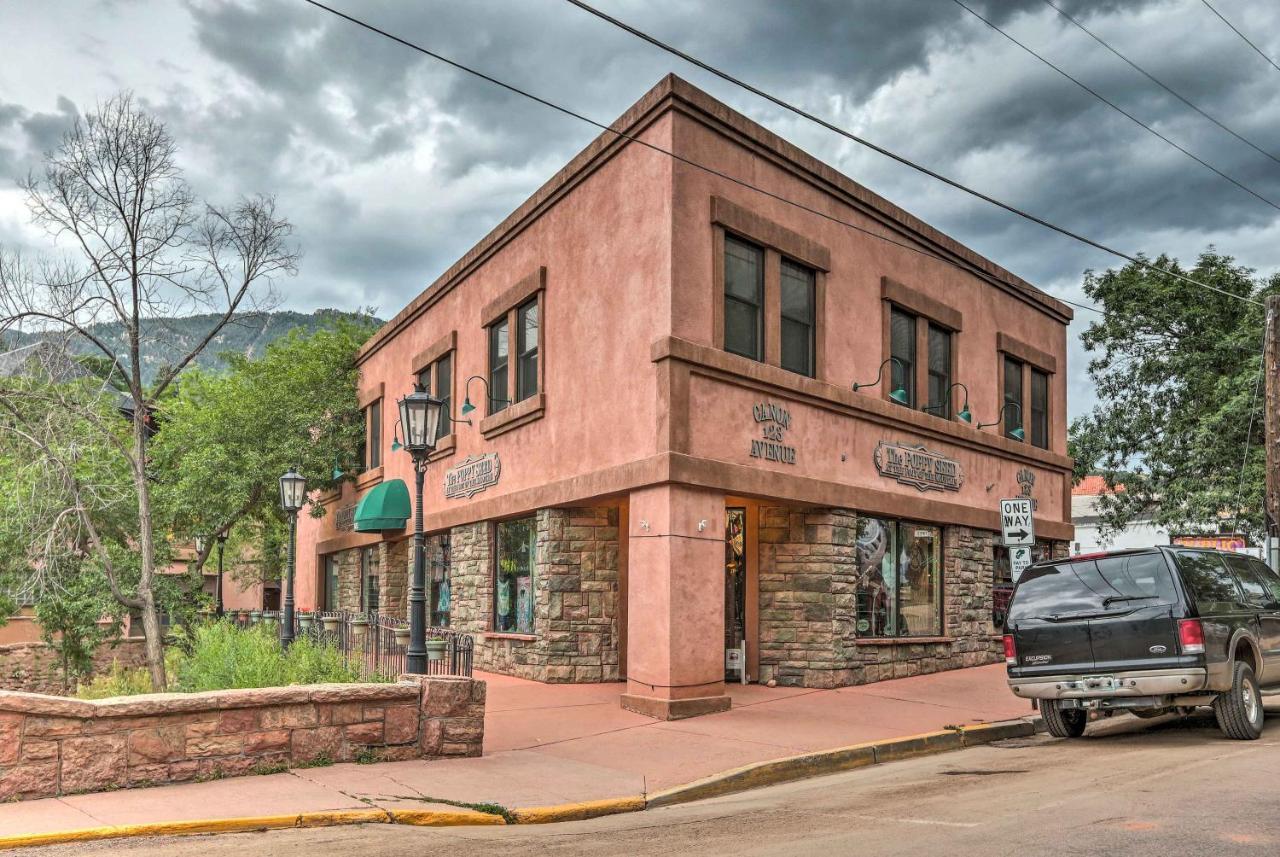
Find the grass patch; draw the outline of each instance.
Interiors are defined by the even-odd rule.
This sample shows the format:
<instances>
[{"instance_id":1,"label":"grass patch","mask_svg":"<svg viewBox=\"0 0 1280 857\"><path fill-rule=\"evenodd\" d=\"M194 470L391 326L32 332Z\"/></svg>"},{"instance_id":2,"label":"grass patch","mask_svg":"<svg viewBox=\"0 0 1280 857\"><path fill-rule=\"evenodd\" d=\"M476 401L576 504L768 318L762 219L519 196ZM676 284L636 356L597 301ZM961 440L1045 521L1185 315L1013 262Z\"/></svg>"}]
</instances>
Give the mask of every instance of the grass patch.
<instances>
[{"instance_id":1,"label":"grass patch","mask_svg":"<svg viewBox=\"0 0 1280 857\"><path fill-rule=\"evenodd\" d=\"M418 796L396 795L396 799L413 800L428 803L436 803L474 811L485 814L501 816L508 825L516 825L518 821L514 813L502 805L484 802L478 803L472 803L428 796Z\"/></svg>"},{"instance_id":2,"label":"grass patch","mask_svg":"<svg viewBox=\"0 0 1280 857\"><path fill-rule=\"evenodd\" d=\"M372 748L366 748L359 751L355 756L353 760L355 763L364 765L377 763L380 759L380 755L378 751Z\"/></svg>"},{"instance_id":3,"label":"grass patch","mask_svg":"<svg viewBox=\"0 0 1280 857\"><path fill-rule=\"evenodd\" d=\"M309 760L294 763L293 767L297 769L302 769L332 766L335 762L331 757L326 754L321 754Z\"/></svg>"},{"instance_id":4,"label":"grass patch","mask_svg":"<svg viewBox=\"0 0 1280 857\"><path fill-rule=\"evenodd\" d=\"M285 772L289 770L289 765L285 762L276 762L274 763L261 763L253 767L252 773L259 775L267 775L281 773Z\"/></svg>"}]
</instances>

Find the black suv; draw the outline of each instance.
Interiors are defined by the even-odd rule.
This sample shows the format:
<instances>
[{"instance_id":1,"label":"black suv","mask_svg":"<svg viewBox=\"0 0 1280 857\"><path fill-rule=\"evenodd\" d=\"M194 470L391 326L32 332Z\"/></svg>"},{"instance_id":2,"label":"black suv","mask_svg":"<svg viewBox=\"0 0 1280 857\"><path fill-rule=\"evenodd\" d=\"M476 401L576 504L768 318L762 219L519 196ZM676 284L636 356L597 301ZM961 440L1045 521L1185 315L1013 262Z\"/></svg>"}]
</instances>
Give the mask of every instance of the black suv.
<instances>
[{"instance_id":1,"label":"black suv","mask_svg":"<svg viewBox=\"0 0 1280 857\"><path fill-rule=\"evenodd\" d=\"M1004 644L1009 684L1015 695L1036 700L1050 734L1060 737L1081 737L1092 710L1107 716L1122 709L1144 718L1211 704L1220 728L1231 739L1257 739L1261 734L1264 716L1260 687L1280 687L1280 576L1259 560L1241 554L1173 546L1090 554L1032 565L1020 577L1010 602Z\"/></svg>"}]
</instances>

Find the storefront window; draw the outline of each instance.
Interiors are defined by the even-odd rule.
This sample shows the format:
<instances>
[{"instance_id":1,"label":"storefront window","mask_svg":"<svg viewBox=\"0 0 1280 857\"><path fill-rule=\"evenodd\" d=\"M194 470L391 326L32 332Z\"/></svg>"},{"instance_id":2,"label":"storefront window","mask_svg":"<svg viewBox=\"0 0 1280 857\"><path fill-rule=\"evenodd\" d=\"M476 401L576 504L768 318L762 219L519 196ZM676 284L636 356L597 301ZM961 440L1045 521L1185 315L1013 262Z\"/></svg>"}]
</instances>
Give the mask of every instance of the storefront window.
<instances>
[{"instance_id":1,"label":"storefront window","mask_svg":"<svg viewBox=\"0 0 1280 857\"><path fill-rule=\"evenodd\" d=\"M362 607L364 613L376 613L379 609L380 558L377 546L361 548L361 577Z\"/></svg>"},{"instance_id":2,"label":"storefront window","mask_svg":"<svg viewBox=\"0 0 1280 857\"><path fill-rule=\"evenodd\" d=\"M338 555L330 554L324 557L323 604L323 609L330 610L339 610L338 603Z\"/></svg>"},{"instance_id":3,"label":"storefront window","mask_svg":"<svg viewBox=\"0 0 1280 857\"><path fill-rule=\"evenodd\" d=\"M866 637L939 636L942 632L941 595L941 529L927 525L865 517L859 518L856 561L858 570L856 634Z\"/></svg>"},{"instance_id":4,"label":"storefront window","mask_svg":"<svg viewBox=\"0 0 1280 857\"><path fill-rule=\"evenodd\" d=\"M534 633L533 609L534 597L533 587L534 581L533 569L536 561L536 519L530 518L501 522L497 526L497 540L495 587L495 631L526 634Z\"/></svg>"},{"instance_id":5,"label":"storefront window","mask_svg":"<svg viewBox=\"0 0 1280 857\"><path fill-rule=\"evenodd\" d=\"M430 606L430 619L429 623L431 627L448 627L450 619L451 599L450 566L450 538L448 533L431 537L426 541L429 582L428 602Z\"/></svg>"}]
</instances>

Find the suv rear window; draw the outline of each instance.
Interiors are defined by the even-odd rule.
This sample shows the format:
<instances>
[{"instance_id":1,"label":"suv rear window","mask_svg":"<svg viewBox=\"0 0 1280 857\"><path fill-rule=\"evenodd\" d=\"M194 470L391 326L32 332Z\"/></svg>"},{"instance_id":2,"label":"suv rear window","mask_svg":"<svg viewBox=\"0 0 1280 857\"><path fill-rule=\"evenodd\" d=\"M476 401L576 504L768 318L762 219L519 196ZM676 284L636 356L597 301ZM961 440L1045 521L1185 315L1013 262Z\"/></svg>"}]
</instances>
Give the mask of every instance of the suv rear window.
<instances>
[{"instance_id":1,"label":"suv rear window","mask_svg":"<svg viewBox=\"0 0 1280 857\"><path fill-rule=\"evenodd\" d=\"M1173 604L1178 599L1168 566L1159 552L1104 557L1096 560L1069 561L1029 569L1019 580L1010 609L1009 622L1027 618L1093 613L1122 609L1129 605L1144 606Z\"/></svg>"}]
</instances>

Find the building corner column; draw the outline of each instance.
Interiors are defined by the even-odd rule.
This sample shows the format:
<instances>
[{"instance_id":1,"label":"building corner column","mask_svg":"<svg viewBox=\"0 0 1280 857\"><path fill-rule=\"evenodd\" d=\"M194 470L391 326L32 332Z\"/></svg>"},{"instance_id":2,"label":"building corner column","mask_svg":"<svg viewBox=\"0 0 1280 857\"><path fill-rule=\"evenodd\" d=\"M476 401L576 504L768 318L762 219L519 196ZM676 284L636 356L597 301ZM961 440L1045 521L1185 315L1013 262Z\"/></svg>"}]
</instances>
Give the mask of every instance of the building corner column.
<instances>
[{"instance_id":1,"label":"building corner column","mask_svg":"<svg viewBox=\"0 0 1280 857\"><path fill-rule=\"evenodd\" d=\"M674 720L727 710L732 706L724 683L724 498L721 492L679 485L660 485L635 490L630 494L628 522L628 685L620 703L626 709L658 719Z\"/></svg>"}]
</instances>

